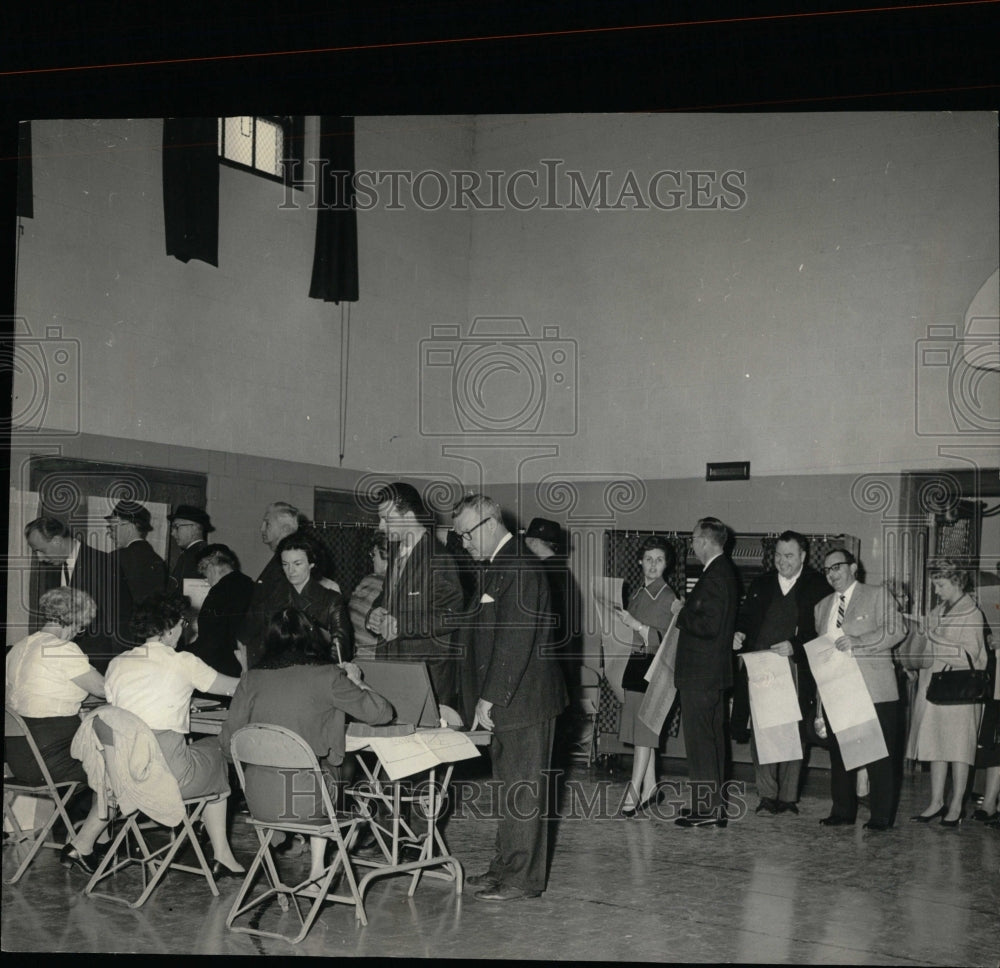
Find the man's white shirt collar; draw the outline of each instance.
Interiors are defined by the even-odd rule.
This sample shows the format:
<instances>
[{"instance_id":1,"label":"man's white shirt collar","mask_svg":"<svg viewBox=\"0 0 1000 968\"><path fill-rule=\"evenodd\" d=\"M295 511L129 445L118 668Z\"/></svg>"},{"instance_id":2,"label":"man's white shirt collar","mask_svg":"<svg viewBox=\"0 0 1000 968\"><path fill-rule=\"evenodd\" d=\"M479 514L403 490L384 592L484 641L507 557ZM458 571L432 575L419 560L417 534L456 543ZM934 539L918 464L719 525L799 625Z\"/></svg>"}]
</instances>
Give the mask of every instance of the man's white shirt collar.
<instances>
[{"instance_id":1,"label":"man's white shirt collar","mask_svg":"<svg viewBox=\"0 0 1000 968\"><path fill-rule=\"evenodd\" d=\"M499 551L506 543L512 539L513 536L509 531L499 542L490 557L489 561L492 563Z\"/></svg>"}]
</instances>

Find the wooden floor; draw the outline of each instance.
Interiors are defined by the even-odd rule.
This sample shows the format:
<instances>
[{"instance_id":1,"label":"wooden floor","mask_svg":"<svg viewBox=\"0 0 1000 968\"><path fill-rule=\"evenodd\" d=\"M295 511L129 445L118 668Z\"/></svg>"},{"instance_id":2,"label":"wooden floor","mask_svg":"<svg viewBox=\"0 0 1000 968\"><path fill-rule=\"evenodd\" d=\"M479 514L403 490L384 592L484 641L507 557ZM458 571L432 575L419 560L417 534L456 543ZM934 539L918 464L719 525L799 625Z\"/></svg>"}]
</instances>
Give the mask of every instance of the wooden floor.
<instances>
[{"instance_id":1,"label":"wooden floor","mask_svg":"<svg viewBox=\"0 0 1000 968\"><path fill-rule=\"evenodd\" d=\"M220 898L213 899L202 881L173 871L141 912L80 895L85 876L59 867L55 851L45 850L19 884L2 888L2 948L8 952L129 952L171 954L284 955L677 962L997 966L1000 955L1000 832L967 819L957 831L908 821L927 801L929 775L919 772L905 775L896 829L881 834L863 831L864 807L856 827L828 829L817 824L829 811L826 772L813 770L807 781L799 816L755 814L756 793L747 783L748 812L723 830L689 830L654 816L631 820L613 816L624 791L624 774L574 766L562 796L548 891L539 899L490 905L439 881L425 880L410 900L404 878L376 881L367 894L368 927L359 927L348 907L326 906L308 937L298 946L229 933L224 923L237 882L225 881ZM481 767L466 767L465 807L446 822L445 837L468 874L483 871L489 861L496 823L468 808ZM237 856L249 860L253 834L237 815L232 836ZM670 773L680 765L667 760L665 781L685 795L684 778ZM19 847L4 847L3 870L9 878ZM305 857L281 862L306 868Z\"/></svg>"}]
</instances>

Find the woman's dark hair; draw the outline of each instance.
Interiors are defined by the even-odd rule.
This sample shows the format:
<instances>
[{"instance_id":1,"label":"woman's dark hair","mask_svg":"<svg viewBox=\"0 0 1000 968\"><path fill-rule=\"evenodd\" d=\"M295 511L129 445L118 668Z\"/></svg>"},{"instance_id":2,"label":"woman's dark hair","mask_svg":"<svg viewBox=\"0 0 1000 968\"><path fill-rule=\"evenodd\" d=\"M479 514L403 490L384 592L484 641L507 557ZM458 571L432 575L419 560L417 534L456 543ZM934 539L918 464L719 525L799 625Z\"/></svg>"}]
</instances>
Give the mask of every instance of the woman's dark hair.
<instances>
[{"instance_id":1,"label":"woman's dark hair","mask_svg":"<svg viewBox=\"0 0 1000 968\"><path fill-rule=\"evenodd\" d=\"M241 568L239 560L235 552L225 544L213 543L205 546L197 556L196 563L200 573L203 565L210 563L228 567L234 571L239 572Z\"/></svg>"},{"instance_id":2,"label":"woman's dark hair","mask_svg":"<svg viewBox=\"0 0 1000 968\"><path fill-rule=\"evenodd\" d=\"M654 534L646 537L642 542L639 547L637 555L640 563L646 552L653 550L659 550L664 553L665 561L664 575L667 576L673 571L676 559L675 553L673 548L666 538Z\"/></svg>"},{"instance_id":3,"label":"woman's dark hair","mask_svg":"<svg viewBox=\"0 0 1000 968\"><path fill-rule=\"evenodd\" d=\"M176 593L159 593L141 600L135 608L130 625L131 632L142 641L164 634L176 626L184 617L190 607L190 599L186 596Z\"/></svg>"},{"instance_id":4,"label":"woman's dark hair","mask_svg":"<svg viewBox=\"0 0 1000 968\"><path fill-rule=\"evenodd\" d=\"M311 538L298 531L283 538L276 547L276 552L279 556L286 551L299 550L304 551L310 564L315 568L319 558L319 550L315 541Z\"/></svg>"},{"instance_id":5,"label":"woman's dark hair","mask_svg":"<svg viewBox=\"0 0 1000 968\"><path fill-rule=\"evenodd\" d=\"M328 647L311 621L302 611L294 608L285 608L272 615L265 638L264 653L253 668L260 669L280 669L298 665L324 665L335 664L336 660L330 656Z\"/></svg>"}]
</instances>

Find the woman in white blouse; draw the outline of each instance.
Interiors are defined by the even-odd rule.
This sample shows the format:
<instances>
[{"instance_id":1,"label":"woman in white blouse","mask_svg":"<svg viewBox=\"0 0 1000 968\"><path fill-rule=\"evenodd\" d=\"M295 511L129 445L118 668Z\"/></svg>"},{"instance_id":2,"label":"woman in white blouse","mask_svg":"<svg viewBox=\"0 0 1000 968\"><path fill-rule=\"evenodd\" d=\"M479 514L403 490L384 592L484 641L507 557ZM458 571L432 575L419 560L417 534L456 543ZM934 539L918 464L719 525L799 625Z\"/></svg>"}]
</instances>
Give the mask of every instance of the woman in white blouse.
<instances>
[{"instance_id":1,"label":"woman in white blouse","mask_svg":"<svg viewBox=\"0 0 1000 968\"><path fill-rule=\"evenodd\" d=\"M132 620L132 632L145 643L115 658L109 665L105 685L108 702L142 719L152 730L184 798L219 794L221 798L206 805L202 817L214 853L213 874L217 878L240 874L244 870L233 854L226 835L226 799L230 791L226 766L217 737L208 737L188 745L190 703L193 691L232 696L240 679L220 674L192 653L175 651L186 625L185 615L190 604L186 596L168 593L149 597L136 607ZM94 868L92 849L104 822L90 816L61 858L65 866L80 866L85 872Z\"/></svg>"},{"instance_id":2,"label":"woman in white blouse","mask_svg":"<svg viewBox=\"0 0 1000 968\"><path fill-rule=\"evenodd\" d=\"M16 643L6 657L5 705L23 718L54 781L87 781L82 764L70 755L70 745L80 723L79 712L82 701L90 694L104 698L104 677L92 667L87 657L71 639L92 622L96 614L96 604L84 591L60 586L41 595L39 606L45 623L41 629ZM31 784L42 784L44 780L26 740L21 737L11 737L5 743L5 760L18 780Z\"/></svg>"}]
</instances>

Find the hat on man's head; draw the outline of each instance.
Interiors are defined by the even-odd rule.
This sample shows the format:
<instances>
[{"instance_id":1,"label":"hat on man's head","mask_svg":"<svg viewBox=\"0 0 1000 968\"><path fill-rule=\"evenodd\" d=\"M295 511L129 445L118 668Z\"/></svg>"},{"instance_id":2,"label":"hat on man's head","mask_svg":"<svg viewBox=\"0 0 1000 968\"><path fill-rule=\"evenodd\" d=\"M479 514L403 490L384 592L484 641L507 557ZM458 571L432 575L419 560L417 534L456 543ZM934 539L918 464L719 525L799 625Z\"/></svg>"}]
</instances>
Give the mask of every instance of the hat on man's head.
<instances>
[{"instance_id":1,"label":"hat on man's head","mask_svg":"<svg viewBox=\"0 0 1000 968\"><path fill-rule=\"evenodd\" d=\"M110 514L105 516L105 520L117 519L131 523L141 527L145 527L147 531L152 530L151 515L148 509L143 505L137 502L122 500L115 504Z\"/></svg>"},{"instance_id":2,"label":"hat on man's head","mask_svg":"<svg viewBox=\"0 0 1000 968\"><path fill-rule=\"evenodd\" d=\"M188 521L200 525L206 533L216 530L211 523L210 517L204 509L189 505L182 504L177 506L173 512L166 517L169 522L177 520Z\"/></svg>"},{"instance_id":3,"label":"hat on man's head","mask_svg":"<svg viewBox=\"0 0 1000 968\"><path fill-rule=\"evenodd\" d=\"M555 546L561 545L562 539L562 529L557 523L546 519L535 517L530 523L524 534L524 538L537 538L550 543Z\"/></svg>"}]
</instances>

